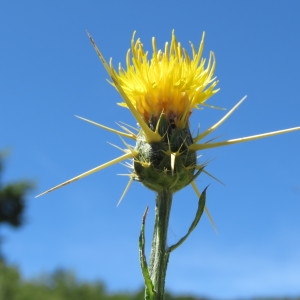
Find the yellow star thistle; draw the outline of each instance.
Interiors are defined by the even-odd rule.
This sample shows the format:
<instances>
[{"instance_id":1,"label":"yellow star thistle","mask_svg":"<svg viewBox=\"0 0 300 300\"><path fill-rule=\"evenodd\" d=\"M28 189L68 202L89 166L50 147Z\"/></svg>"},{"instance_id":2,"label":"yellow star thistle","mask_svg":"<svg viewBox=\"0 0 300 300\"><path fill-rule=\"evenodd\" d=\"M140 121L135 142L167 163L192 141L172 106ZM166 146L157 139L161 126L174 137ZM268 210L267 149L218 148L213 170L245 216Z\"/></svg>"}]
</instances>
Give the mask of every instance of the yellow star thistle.
<instances>
[{"instance_id":1,"label":"yellow star thistle","mask_svg":"<svg viewBox=\"0 0 300 300\"><path fill-rule=\"evenodd\" d=\"M119 65L118 73L114 68L111 61L107 62L89 34L89 37L100 59L111 78L113 84L124 100L120 105L128 107L138 122L141 129L138 136L124 126L120 126L125 132L119 131L80 117L83 120L120 135L136 140L136 148L132 149L126 145L125 154L120 157L73 178L45 192L49 192L125 159L134 158L134 170L131 177L142 182L148 187L157 191L167 186L171 191L176 191L190 183L202 170L203 166L196 168L196 153L187 148L194 143L187 122L193 109L197 108L218 91L216 87L217 81L214 76L215 64L214 52L210 52L208 63L202 56L204 44L204 32L197 52L191 42L192 58L176 39L173 31L170 45L166 42L164 51L157 50L155 37L152 41L153 55L148 61L148 53L144 51L142 43L139 39L135 40L135 32L132 37L131 46L127 53L125 70Z\"/></svg>"},{"instance_id":2,"label":"yellow star thistle","mask_svg":"<svg viewBox=\"0 0 300 300\"><path fill-rule=\"evenodd\" d=\"M151 180L165 176L159 186L165 186L166 177L168 186L175 191L191 183L195 190L194 178L202 171L208 174L204 169L204 165L196 166L196 151L248 141L293 131L300 130L298 127L218 142L199 142L219 127L238 107L244 101L246 97L241 100L218 122L194 138L190 134L188 123L188 119L193 109L197 108L219 90L215 88L218 82L214 76L214 72L216 64L214 55L211 51L208 62L202 57L204 42L204 32L197 52L191 42L192 58L176 39L173 31L170 45L166 42L164 50L157 50L155 37L152 41L152 58L148 60L148 52L145 52L140 39L135 40L135 31L131 41L131 49L128 50L126 58L126 71L119 65L118 73L114 68L111 61L107 62L90 35L88 33L89 38L105 68L110 76L113 84L124 100L120 105L128 107L141 127L140 133L136 134L129 130L130 126L119 125L123 131L116 130L81 117L79 118L101 128L133 140L142 145L132 149L127 143L123 155L77 176L44 192L40 196L112 165L130 158L134 158L134 171L130 176L129 184L134 179L143 182L144 170L149 170L153 165L153 157L149 156L142 148L146 145L156 148L163 147L155 152L164 153L160 157L160 161L154 163L155 170ZM188 178L182 178L182 171L188 173ZM152 182L145 186L155 189ZM179 184L178 188L173 186Z\"/></svg>"}]
</instances>

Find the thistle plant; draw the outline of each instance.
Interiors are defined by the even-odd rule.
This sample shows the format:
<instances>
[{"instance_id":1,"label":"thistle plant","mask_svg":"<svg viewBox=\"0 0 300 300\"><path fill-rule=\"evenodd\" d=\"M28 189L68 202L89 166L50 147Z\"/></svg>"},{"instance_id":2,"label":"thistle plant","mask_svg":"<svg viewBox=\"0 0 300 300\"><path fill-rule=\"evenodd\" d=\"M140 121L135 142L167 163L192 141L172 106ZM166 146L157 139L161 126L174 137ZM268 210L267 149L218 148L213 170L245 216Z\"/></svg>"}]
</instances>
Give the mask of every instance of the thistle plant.
<instances>
[{"instance_id":1,"label":"thistle plant","mask_svg":"<svg viewBox=\"0 0 300 300\"><path fill-rule=\"evenodd\" d=\"M206 187L201 193L195 183L196 178L203 173L210 175L205 169L206 162L198 162L197 151L249 141L294 131L300 130L300 127L297 127L217 142L206 138L211 134L237 109L246 98L244 97L216 123L204 131L193 137L190 130L189 118L194 109L200 109L206 106L215 108L205 103L208 99L219 91L217 87L218 82L214 74L216 63L214 52L210 52L208 59L202 57L204 45L204 32L198 49L191 43L191 56L177 40L173 31L170 43L165 44L164 50L158 50L155 38L152 39L152 54L150 59L140 40L135 38L134 32L131 42L131 47L126 54L126 67L119 66L117 70L113 67L112 59L108 62L104 57L95 43L92 37L88 34L90 40L96 52L108 74L114 87L119 93L124 101L118 104L129 109L139 126L137 130L130 126L123 123L119 124L120 129L114 129L84 118L78 117L83 120L134 142L133 147L124 140L125 149L121 149L122 155L60 184L44 192L40 196L112 165L127 160L131 160L128 164L130 171L128 184L119 202L122 200L133 181L138 181L156 193L155 220L149 261L145 253L145 224L148 207L143 215L139 241L140 263L145 285L145 299L164 299L165 281L167 268L170 254L185 241L200 221L201 216L205 211L213 225L213 221L206 206ZM185 235L172 245L168 245L168 227L173 195L188 185L192 185L199 203L190 226Z\"/></svg>"}]
</instances>

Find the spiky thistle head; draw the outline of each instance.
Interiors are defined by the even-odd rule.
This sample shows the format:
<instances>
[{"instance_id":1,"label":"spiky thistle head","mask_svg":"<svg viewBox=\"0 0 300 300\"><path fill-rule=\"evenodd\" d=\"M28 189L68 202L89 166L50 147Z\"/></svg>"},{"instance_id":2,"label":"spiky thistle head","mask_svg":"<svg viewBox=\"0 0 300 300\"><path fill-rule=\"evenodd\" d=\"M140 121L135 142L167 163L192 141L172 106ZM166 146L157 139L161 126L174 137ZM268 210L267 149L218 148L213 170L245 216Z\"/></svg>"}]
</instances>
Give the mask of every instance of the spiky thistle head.
<instances>
[{"instance_id":1,"label":"spiky thistle head","mask_svg":"<svg viewBox=\"0 0 300 300\"><path fill-rule=\"evenodd\" d=\"M217 82L214 76L215 62L215 56L211 51L208 63L202 56L204 41L204 33L198 51L191 43L192 56L190 56L177 40L173 31L170 45L167 41L164 50L157 50L155 37L152 41L152 54L150 60L139 38L135 41L135 32L132 37L131 46L127 53L125 70L120 64L117 72L110 61L109 65L96 47L99 56L111 77L113 84L123 98L124 102L119 104L130 109L132 113L139 123L141 130L137 137L135 150L137 154L134 158L134 178L142 182L148 187L157 191L165 188L177 191L191 182L194 178L197 164L195 150L189 150L189 146L193 144L193 139L190 132L188 120L192 110L202 104L210 97L218 91L216 88Z\"/></svg>"},{"instance_id":2,"label":"spiky thistle head","mask_svg":"<svg viewBox=\"0 0 300 300\"><path fill-rule=\"evenodd\" d=\"M125 70L120 64L118 70L113 67L111 59L108 64L89 33L90 40L109 75L114 86L120 94L123 100L121 104L129 109L139 124L140 130L138 134L133 133L128 127L121 125L122 131L117 130L107 127L84 118L81 119L124 137L135 140L136 144L133 148L127 145L123 155L79 175L56 186L37 196L40 196L112 165L130 158L134 160L133 167L134 171L131 175L131 179L122 196L123 197L133 179L143 182L145 186L156 191L163 189L168 189L174 192L191 183L198 196L201 195L194 182L195 177L203 170L204 165L197 166L196 151L249 141L294 131L300 130L300 126L292 128L217 142L203 141L206 137L214 131L236 110L246 97L242 99L222 118L216 123L195 137L191 136L189 125L189 118L192 111L202 105L213 95L217 92L216 86L218 82L214 76L214 72L216 64L214 55L211 51L207 62L202 56L204 44L204 33L197 51L191 43L191 57L176 39L173 30L170 44L166 43L163 51L157 50L155 37L152 41L152 56L148 59L148 52L145 52L140 39L135 40L135 32L132 37L131 46L127 53Z\"/></svg>"},{"instance_id":3,"label":"spiky thistle head","mask_svg":"<svg viewBox=\"0 0 300 300\"><path fill-rule=\"evenodd\" d=\"M137 137L136 148L137 154L134 158L135 179L141 181L148 187L157 191L165 188L176 191L190 183L195 177L196 163L196 152L188 147L194 143L189 128L189 117L193 109L197 108L218 91L216 87L217 81L214 76L215 64L215 57L211 51L208 63L202 56L204 41L204 33L198 50L191 44L192 57L177 41L173 30L170 45L167 41L164 50L157 50L155 37L152 41L152 56L148 59L148 52L145 51L140 39L135 40L135 32L132 37L131 46L127 53L125 70L120 64L117 72L114 68L111 60L108 65L102 56L100 56L111 77L113 84L123 97L124 101L120 105L128 107L141 126L141 130Z\"/></svg>"}]
</instances>

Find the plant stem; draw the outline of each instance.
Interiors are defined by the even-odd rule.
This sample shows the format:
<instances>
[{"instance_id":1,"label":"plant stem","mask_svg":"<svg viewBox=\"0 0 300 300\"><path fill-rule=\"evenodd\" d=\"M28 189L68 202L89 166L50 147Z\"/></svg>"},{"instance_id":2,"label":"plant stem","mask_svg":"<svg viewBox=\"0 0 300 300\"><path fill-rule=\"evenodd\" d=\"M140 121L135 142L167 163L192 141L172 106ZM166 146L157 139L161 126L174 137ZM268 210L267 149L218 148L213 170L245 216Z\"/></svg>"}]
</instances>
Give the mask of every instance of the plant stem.
<instances>
[{"instance_id":1,"label":"plant stem","mask_svg":"<svg viewBox=\"0 0 300 300\"><path fill-rule=\"evenodd\" d=\"M172 192L168 190L163 190L158 192L156 200L155 216L155 220L153 236L152 245L149 268L149 273L153 284L154 294L153 300L164 300L164 295L165 281L167 268L169 257L169 252L167 248L167 237L170 214L172 203Z\"/></svg>"}]
</instances>

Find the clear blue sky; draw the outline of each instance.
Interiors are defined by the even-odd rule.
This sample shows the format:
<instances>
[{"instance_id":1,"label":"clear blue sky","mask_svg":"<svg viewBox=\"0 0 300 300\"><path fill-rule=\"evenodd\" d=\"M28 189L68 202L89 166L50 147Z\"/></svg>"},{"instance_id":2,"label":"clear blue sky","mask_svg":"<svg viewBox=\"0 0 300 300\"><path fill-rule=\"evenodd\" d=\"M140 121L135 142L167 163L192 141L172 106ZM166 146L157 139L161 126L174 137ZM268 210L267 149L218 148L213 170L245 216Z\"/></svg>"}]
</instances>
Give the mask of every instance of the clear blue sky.
<instances>
[{"instance_id":1,"label":"clear blue sky","mask_svg":"<svg viewBox=\"0 0 300 300\"><path fill-rule=\"evenodd\" d=\"M7 161L4 182L26 178L36 181L38 187L28 198L25 227L17 231L1 227L1 232L6 238L3 250L9 261L18 265L25 277L30 278L60 267L74 270L82 279L104 281L110 291L134 291L142 286L137 247L141 218L146 206L150 206L147 224L147 235L150 239L153 214L154 194L135 182L120 207L115 207L128 179L115 174L128 172L122 165L117 165L72 184L41 198L34 199L34 195L78 174L118 156L120 152L106 142L122 145L118 137L75 118L76 114L113 127L119 120L135 126L135 121L128 111L116 105L121 98L106 81L108 77L88 40L85 29L91 33L106 58L113 57L115 63L123 62L134 29L149 50L152 36L156 36L160 47L170 38L172 29L175 29L177 38L189 50L189 40L198 45L202 32L206 31L205 55L212 49L216 54L220 92L208 102L213 105L230 108L247 93L248 99L213 136L222 139L233 138L300 125L299 71L300 67L300 1L288 1L169 1L28 1L0 1L0 149L8 147L13 151ZM196 182L201 189L210 184L207 203L217 225L218 233L214 232L206 216L186 243L171 255L166 288L173 292L231 298L239 296L268 295L300 295L300 155L300 131L282 136L206 151L202 153L210 162L207 170L224 182L224 186L204 175ZM189 186L175 196L169 239L174 242L186 231L198 201ZM190 126L196 131L199 123L202 130L217 121L225 112L207 108L193 113Z\"/></svg>"}]
</instances>

